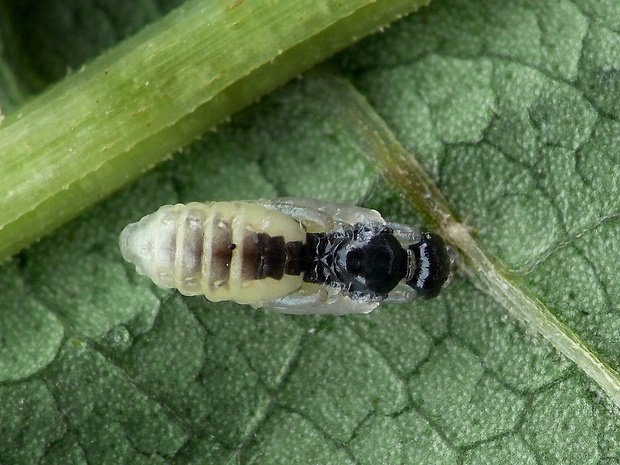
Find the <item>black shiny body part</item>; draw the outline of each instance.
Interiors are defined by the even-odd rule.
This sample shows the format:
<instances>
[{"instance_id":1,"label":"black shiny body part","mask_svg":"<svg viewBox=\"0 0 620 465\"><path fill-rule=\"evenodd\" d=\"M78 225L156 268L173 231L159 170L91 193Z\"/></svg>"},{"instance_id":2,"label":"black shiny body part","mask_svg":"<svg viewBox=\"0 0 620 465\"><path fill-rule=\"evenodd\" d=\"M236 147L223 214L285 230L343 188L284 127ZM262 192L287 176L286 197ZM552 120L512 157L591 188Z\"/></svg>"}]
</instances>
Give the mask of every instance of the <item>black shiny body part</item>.
<instances>
[{"instance_id":1,"label":"black shiny body part","mask_svg":"<svg viewBox=\"0 0 620 465\"><path fill-rule=\"evenodd\" d=\"M281 236L271 237L265 233L254 233L252 241L255 247L246 247L248 253L244 260L249 264L248 269L252 279L274 278L279 280L285 274L302 276L305 282L331 286L354 298L360 298L376 301L384 300L402 279L414 289L418 298L429 299L437 297L450 275L451 262L446 245L441 236L433 233L423 233L419 242L412 244L405 250L388 226L367 223L358 223L341 231L306 234L306 243L296 242L285 243Z\"/></svg>"},{"instance_id":2,"label":"black shiny body part","mask_svg":"<svg viewBox=\"0 0 620 465\"><path fill-rule=\"evenodd\" d=\"M450 276L451 266L451 260L448 253L446 245L442 237L433 233L423 233L421 242L409 246L409 252L415 259L415 266L412 270L411 276L406 276L406 283L414 289L419 297L426 299L431 299L437 296Z\"/></svg>"},{"instance_id":3,"label":"black shiny body part","mask_svg":"<svg viewBox=\"0 0 620 465\"><path fill-rule=\"evenodd\" d=\"M352 296L359 297L367 297L373 300L383 300L394 287L405 277L407 266L407 255L390 229L384 226L358 223L343 232L311 233L307 235L304 281L334 286Z\"/></svg>"}]
</instances>

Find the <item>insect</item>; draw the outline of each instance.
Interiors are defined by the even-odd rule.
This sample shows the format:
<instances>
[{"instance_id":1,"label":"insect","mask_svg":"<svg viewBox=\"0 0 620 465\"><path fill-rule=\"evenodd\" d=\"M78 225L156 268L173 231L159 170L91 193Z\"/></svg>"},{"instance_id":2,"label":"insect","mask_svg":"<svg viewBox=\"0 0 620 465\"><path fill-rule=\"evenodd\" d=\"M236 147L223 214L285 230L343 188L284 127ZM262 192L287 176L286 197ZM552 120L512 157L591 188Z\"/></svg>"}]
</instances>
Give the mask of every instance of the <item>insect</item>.
<instances>
[{"instance_id":1,"label":"insect","mask_svg":"<svg viewBox=\"0 0 620 465\"><path fill-rule=\"evenodd\" d=\"M369 313L382 302L409 302L416 297L435 298L450 279L452 260L451 251L439 235L427 232L423 233L409 226L386 222L377 211L355 206L301 198L280 198L272 200L196 203L167 205L126 227L120 235L120 248L124 258L136 266L137 272L150 278L160 287L177 289L183 295L204 295L211 301L229 300L258 307L266 307L283 313L302 314L328 313L332 314Z\"/></svg>"}]
</instances>

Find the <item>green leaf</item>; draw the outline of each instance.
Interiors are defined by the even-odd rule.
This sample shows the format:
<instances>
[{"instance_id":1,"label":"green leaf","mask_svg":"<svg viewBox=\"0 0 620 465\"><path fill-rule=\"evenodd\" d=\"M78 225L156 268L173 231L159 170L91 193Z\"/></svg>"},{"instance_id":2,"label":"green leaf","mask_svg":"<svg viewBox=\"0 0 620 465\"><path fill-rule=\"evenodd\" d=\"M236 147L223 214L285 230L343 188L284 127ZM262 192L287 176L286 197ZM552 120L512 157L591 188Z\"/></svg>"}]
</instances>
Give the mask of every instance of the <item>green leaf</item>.
<instances>
[{"instance_id":1,"label":"green leaf","mask_svg":"<svg viewBox=\"0 0 620 465\"><path fill-rule=\"evenodd\" d=\"M620 6L612 2L441 0L332 59L326 67L294 81L193 144L152 172L2 266L0 316L0 463L298 463L611 464L619 461L620 278L615 245L619 238L620 68ZM383 306L371 314L347 317L304 317L281 315L228 303L213 303L157 288L121 259L116 241L123 226L166 203L279 196L306 196L363 204L380 210L388 219L440 230L460 252L459 272L438 299L401 306ZM0 66L3 98L11 100L14 89L33 88L49 74L20 67L8 52Z\"/></svg>"}]
</instances>

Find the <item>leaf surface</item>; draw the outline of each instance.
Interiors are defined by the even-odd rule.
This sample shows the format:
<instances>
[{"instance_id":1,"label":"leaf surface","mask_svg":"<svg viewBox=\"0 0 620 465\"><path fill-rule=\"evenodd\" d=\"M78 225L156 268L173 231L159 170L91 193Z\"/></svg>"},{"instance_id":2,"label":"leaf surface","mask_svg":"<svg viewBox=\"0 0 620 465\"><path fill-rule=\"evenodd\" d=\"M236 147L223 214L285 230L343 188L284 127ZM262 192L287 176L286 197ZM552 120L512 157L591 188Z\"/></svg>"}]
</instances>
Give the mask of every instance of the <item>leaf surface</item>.
<instances>
[{"instance_id":1,"label":"leaf surface","mask_svg":"<svg viewBox=\"0 0 620 465\"><path fill-rule=\"evenodd\" d=\"M620 282L616 246L619 234L620 72L620 6L611 1L439 1L333 58L327 66L287 85L188 147L157 169L1 266L0 339L0 463L272 463L610 464L620 460L618 407L613 395L620 363ZM404 306L384 306L369 315L349 317L303 317L280 315L227 303L214 304L155 287L121 259L116 240L123 226L167 203L283 196L312 196L378 208L389 219L428 228L445 228L447 222L430 205L446 205L487 262L476 262L465 247L460 272L438 299ZM20 104L16 96L43 78L28 80L29 67L14 66L10 52L18 47L9 36L0 74L2 108ZM409 165L413 153L437 187L425 197ZM539 310L558 324L542 338L536 317ZM444 230L458 248L467 241L450 229ZM77 65L66 58L55 61L51 71ZM387 164L383 154L396 154L402 148L403 160ZM608 376L606 391L595 375ZM391 185L379 176L377 167L388 175Z\"/></svg>"}]
</instances>

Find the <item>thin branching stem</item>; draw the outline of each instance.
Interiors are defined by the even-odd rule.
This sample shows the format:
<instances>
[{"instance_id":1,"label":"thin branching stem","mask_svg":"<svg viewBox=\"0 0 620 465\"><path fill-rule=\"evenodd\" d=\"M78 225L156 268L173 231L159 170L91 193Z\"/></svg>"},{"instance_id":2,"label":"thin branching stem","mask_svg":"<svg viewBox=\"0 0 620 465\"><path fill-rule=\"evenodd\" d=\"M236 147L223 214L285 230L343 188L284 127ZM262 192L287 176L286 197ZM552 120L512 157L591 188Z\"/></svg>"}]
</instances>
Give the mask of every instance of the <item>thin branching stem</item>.
<instances>
[{"instance_id":1,"label":"thin branching stem","mask_svg":"<svg viewBox=\"0 0 620 465\"><path fill-rule=\"evenodd\" d=\"M353 132L352 137L384 177L399 190L401 194L433 223L437 226L448 242L459 251L461 268L472 280L476 286L483 290L514 317L539 333L561 353L576 364L584 373L596 382L615 404L620 408L620 375L568 326L558 319L547 306L524 288L515 277L507 273L499 261L491 259L472 237L467 226L457 221L442 194L414 156L406 151L383 120L356 89L348 81L325 75L318 75L314 85L327 95L326 100L332 102L344 121L343 125Z\"/></svg>"}]
</instances>

